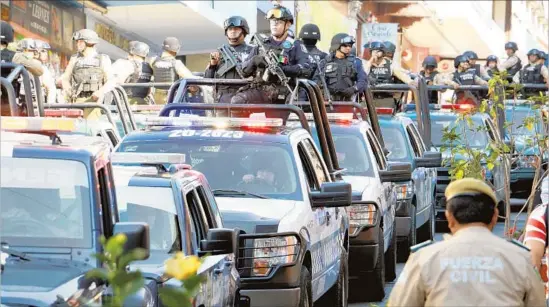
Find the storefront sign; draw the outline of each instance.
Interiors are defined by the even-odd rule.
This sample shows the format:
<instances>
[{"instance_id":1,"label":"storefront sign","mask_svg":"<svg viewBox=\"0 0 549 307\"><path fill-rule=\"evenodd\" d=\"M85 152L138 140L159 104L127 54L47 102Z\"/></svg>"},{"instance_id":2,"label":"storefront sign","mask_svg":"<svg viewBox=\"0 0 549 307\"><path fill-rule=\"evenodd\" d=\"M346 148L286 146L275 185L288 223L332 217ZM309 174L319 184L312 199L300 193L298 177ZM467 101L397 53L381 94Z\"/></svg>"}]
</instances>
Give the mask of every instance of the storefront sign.
<instances>
[{"instance_id":1,"label":"storefront sign","mask_svg":"<svg viewBox=\"0 0 549 307\"><path fill-rule=\"evenodd\" d=\"M367 23L362 25L362 40L363 44L370 42L377 41L383 42L385 41L389 41L396 45L397 45L398 31L398 24L394 23Z\"/></svg>"},{"instance_id":2,"label":"storefront sign","mask_svg":"<svg viewBox=\"0 0 549 307\"><path fill-rule=\"evenodd\" d=\"M129 50L129 40L117 33L110 27L97 21L95 23L95 30L98 34L99 37L113 45L114 45L124 50Z\"/></svg>"}]
</instances>

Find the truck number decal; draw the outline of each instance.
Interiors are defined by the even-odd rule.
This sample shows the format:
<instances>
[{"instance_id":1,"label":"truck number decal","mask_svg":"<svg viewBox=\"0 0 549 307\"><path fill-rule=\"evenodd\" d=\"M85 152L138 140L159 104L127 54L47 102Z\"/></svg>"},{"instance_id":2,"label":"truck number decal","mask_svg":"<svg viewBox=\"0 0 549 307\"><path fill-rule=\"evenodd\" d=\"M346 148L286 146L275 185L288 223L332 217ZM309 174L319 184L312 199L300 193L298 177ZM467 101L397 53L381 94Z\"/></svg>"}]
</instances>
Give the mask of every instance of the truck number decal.
<instances>
[{"instance_id":1,"label":"truck number decal","mask_svg":"<svg viewBox=\"0 0 549 307\"><path fill-rule=\"evenodd\" d=\"M194 130L174 130L169 134L168 138L179 137L190 137L194 136L201 137L229 138L243 138L244 132L240 131L236 131L214 130L202 130L198 131Z\"/></svg>"}]
</instances>

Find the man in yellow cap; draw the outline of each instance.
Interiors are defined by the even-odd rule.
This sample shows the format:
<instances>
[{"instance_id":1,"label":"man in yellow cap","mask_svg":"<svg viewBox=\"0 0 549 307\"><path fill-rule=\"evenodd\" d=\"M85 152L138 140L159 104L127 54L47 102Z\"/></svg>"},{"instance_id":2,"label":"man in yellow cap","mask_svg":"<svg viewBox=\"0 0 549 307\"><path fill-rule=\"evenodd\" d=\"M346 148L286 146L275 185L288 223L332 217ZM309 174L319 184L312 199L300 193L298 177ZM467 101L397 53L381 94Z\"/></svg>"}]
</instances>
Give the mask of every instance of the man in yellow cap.
<instances>
[{"instance_id":1,"label":"man in yellow cap","mask_svg":"<svg viewBox=\"0 0 549 307\"><path fill-rule=\"evenodd\" d=\"M466 178L452 182L445 191L447 205L445 213L452 236L442 242L433 244L430 242L417 245L411 248L412 253L391 293L387 306L546 306L545 295L541 278L532 265L528 249L516 241L508 241L491 233L498 219L497 198L491 187L481 180Z\"/></svg>"}]
</instances>

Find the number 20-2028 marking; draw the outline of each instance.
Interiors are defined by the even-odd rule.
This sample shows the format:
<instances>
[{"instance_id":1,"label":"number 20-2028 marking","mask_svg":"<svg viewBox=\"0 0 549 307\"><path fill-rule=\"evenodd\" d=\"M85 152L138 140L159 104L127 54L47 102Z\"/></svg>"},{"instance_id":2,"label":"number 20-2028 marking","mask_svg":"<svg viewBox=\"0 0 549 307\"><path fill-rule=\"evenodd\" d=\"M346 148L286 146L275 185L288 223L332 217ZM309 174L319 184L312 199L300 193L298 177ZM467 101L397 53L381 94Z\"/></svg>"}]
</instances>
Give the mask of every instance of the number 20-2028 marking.
<instances>
[{"instance_id":1,"label":"number 20-2028 marking","mask_svg":"<svg viewBox=\"0 0 549 307\"><path fill-rule=\"evenodd\" d=\"M214 130L176 130L172 131L168 137L172 138L173 137L205 137L226 138L241 138L244 136L244 132L240 131L236 131Z\"/></svg>"}]
</instances>

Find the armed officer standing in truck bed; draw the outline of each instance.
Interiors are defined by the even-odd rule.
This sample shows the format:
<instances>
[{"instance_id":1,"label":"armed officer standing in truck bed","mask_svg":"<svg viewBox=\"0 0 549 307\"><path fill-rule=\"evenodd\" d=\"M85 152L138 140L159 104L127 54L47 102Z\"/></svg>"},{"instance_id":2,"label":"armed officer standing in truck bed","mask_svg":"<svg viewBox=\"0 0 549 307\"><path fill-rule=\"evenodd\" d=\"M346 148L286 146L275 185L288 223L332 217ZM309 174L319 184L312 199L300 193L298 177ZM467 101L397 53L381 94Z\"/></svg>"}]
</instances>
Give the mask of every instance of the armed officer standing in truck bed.
<instances>
[{"instance_id":1,"label":"armed officer standing in truck bed","mask_svg":"<svg viewBox=\"0 0 549 307\"><path fill-rule=\"evenodd\" d=\"M118 59L113 65L113 71L116 81L121 84L126 83L147 83L151 82L153 71L151 65L145 61L150 49L150 47L145 43L137 41L131 41L129 44L129 54L127 59ZM136 87L134 88L126 88L129 100L132 105L143 105L150 104L151 87Z\"/></svg>"},{"instance_id":2,"label":"armed officer standing in truck bed","mask_svg":"<svg viewBox=\"0 0 549 307\"><path fill-rule=\"evenodd\" d=\"M499 64L498 69L500 71L507 71L507 79L511 82L514 75L521 70L522 66L520 58L515 54L518 49L518 45L514 42L507 42L504 47L508 57L506 60Z\"/></svg>"},{"instance_id":3,"label":"armed officer standing in truck bed","mask_svg":"<svg viewBox=\"0 0 549 307\"><path fill-rule=\"evenodd\" d=\"M240 16L233 16L224 21L224 29L228 44L225 44L216 51L210 54L210 62L204 73L204 78L229 79L242 79L246 78L242 70L243 68L252 57L257 54L257 49L245 42L245 38L249 33L249 28L247 20ZM220 103L229 103L236 92L234 87L219 85L216 88L217 95L216 100Z\"/></svg>"},{"instance_id":4,"label":"armed officer standing in truck bed","mask_svg":"<svg viewBox=\"0 0 549 307\"><path fill-rule=\"evenodd\" d=\"M163 51L160 57L156 57L151 59L150 63L153 70L154 83L172 83L181 78L197 78L193 74L180 60L175 58L181 47L179 40L175 37L167 37L163 42ZM168 91L167 89L155 89L154 98L156 104L166 104Z\"/></svg>"},{"instance_id":5,"label":"armed officer standing in truck bed","mask_svg":"<svg viewBox=\"0 0 549 307\"><path fill-rule=\"evenodd\" d=\"M338 101L353 101L357 93L365 91L367 84L366 79L366 75L360 61L356 61L356 57L351 55L351 50L355 42L355 38L345 33L339 33L333 37L331 43L330 54L326 57L325 62L319 68L313 80L319 84L325 84L320 78L325 78L325 83L333 100Z\"/></svg>"},{"instance_id":6,"label":"armed officer standing in truck bed","mask_svg":"<svg viewBox=\"0 0 549 307\"><path fill-rule=\"evenodd\" d=\"M231 99L231 103L285 103L291 92L292 86L286 82L281 81L281 77L291 79L310 75L311 72L306 48L299 42L288 37L288 31L294 21L293 14L285 7L277 5L267 12L266 18L269 19L271 34L268 38L258 34L254 35L253 41L259 47L258 52L243 69L245 76L256 76L259 74L266 76L264 73L268 66L266 58L273 59L266 54L272 51L276 56L276 64L273 68L282 72L281 76L276 76L271 73L268 74L268 79L261 78L262 80L254 84L243 88Z\"/></svg>"}]
</instances>

